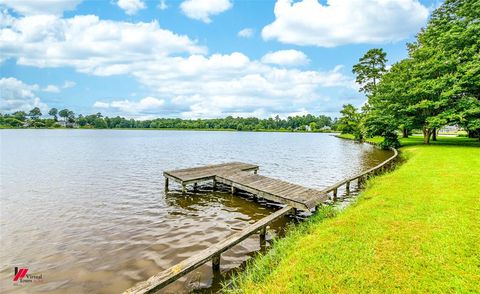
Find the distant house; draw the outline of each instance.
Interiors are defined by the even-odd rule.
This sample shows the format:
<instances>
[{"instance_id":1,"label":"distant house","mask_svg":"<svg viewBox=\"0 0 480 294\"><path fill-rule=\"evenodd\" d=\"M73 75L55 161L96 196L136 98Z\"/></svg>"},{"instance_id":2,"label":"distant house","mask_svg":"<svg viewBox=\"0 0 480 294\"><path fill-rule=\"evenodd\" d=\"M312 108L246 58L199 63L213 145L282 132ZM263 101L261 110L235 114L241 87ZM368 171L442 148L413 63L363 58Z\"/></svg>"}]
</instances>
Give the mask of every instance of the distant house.
<instances>
[{"instance_id":1,"label":"distant house","mask_svg":"<svg viewBox=\"0 0 480 294\"><path fill-rule=\"evenodd\" d=\"M77 128L79 127L77 123L75 122L69 122L63 121L59 121L58 124L63 127L68 128Z\"/></svg>"},{"instance_id":2,"label":"distant house","mask_svg":"<svg viewBox=\"0 0 480 294\"><path fill-rule=\"evenodd\" d=\"M331 127L329 126L325 126L320 129L323 131L330 131L331 129Z\"/></svg>"},{"instance_id":3,"label":"distant house","mask_svg":"<svg viewBox=\"0 0 480 294\"><path fill-rule=\"evenodd\" d=\"M452 125L450 126L446 126L440 129L439 132L440 133L456 133L462 129L457 125Z\"/></svg>"},{"instance_id":4,"label":"distant house","mask_svg":"<svg viewBox=\"0 0 480 294\"><path fill-rule=\"evenodd\" d=\"M310 125L305 125L304 128L305 126L305 131L310 132L312 131L312 129Z\"/></svg>"}]
</instances>

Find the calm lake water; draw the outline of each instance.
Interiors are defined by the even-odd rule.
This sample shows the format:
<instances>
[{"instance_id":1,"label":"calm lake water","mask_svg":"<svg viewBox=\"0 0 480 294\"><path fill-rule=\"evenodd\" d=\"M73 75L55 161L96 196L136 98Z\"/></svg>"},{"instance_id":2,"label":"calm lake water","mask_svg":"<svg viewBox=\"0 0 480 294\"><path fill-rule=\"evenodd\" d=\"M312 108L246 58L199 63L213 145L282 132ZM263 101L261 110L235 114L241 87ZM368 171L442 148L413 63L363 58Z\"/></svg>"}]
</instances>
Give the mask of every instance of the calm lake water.
<instances>
[{"instance_id":1,"label":"calm lake water","mask_svg":"<svg viewBox=\"0 0 480 294\"><path fill-rule=\"evenodd\" d=\"M162 171L232 161L242 161L260 165L259 173L314 188L324 188L344 178L376 165L390 156L389 152L378 150L369 145L339 139L327 134L309 133L278 133L112 130L0 130L1 150L0 182L1 186L0 211L0 292L101 293L118 293L191 256L274 211L274 207L256 202L252 197L239 197L220 192L212 193L205 187L197 194L189 193L184 196L175 191L165 194ZM163 290L167 292L187 292L197 288L209 292L218 288L220 278L211 276L209 263ZM258 237L253 236L222 255L222 271L235 268L259 250ZM29 273L42 274L42 282L26 285L14 285L12 279L15 266L29 269ZM272 226L272 234L280 234L279 229L289 220L285 218Z\"/></svg>"}]
</instances>

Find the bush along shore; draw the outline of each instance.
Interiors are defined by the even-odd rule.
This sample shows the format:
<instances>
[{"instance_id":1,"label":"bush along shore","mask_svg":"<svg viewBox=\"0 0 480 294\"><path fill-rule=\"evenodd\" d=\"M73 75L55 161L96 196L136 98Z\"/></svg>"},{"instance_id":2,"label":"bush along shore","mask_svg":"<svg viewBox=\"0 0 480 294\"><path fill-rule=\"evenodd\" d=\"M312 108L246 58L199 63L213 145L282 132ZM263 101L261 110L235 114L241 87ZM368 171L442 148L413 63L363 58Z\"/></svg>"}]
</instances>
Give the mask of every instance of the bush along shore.
<instances>
[{"instance_id":1,"label":"bush along shore","mask_svg":"<svg viewBox=\"0 0 480 294\"><path fill-rule=\"evenodd\" d=\"M401 139L401 157L405 162L392 172L370 179L354 204L341 211L336 211L331 207L324 207L306 222L290 229L286 237L275 242L270 250L247 264L246 270L237 274L224 288L225 292L238 293L308 293L343 292L480 292L480 243L477 238L480 234L480 143L474 139L455 137L440 137L429 145L424 145L422 136ZM381 138L373 138L372 143L378 143Z\"/></svg>"}]
</instances>

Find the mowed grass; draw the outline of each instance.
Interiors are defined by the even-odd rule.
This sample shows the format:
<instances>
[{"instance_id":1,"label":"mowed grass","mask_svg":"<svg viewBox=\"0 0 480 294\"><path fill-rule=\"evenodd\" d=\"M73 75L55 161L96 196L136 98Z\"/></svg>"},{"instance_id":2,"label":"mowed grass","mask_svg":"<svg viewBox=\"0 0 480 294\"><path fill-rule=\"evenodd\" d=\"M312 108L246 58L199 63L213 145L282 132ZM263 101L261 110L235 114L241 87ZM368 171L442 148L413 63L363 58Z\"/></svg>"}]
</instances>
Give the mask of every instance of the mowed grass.
<instances>
[{"instance_id":1,"label":"mowed grass","mask_svg":"<svg viewBox=\"0 0 480 294\"><path fill-rule=\"evenodd\" d=\"M228 291L246 293L315 293L336 292L347 293L370 292L380 293L469 292L480 293L480 142L465 138L441 138L432 146L417 145L417 138L404 139L400 154L406 161L393 172L371 179L355 204L334 216L331 208L325 208L308 221L292 229L286 237L276 242L271 250L264 256L256 258L245 270L236 277Z\"/></svg>"}]
</instances>

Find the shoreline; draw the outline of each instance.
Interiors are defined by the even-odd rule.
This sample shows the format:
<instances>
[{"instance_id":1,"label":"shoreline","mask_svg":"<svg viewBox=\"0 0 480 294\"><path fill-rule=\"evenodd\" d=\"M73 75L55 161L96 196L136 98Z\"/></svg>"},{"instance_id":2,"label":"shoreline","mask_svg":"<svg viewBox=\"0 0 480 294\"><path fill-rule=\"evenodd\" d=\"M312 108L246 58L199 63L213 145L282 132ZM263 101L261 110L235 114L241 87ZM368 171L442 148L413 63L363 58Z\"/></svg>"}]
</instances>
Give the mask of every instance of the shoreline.
<instances>
[{"instance_id":1,"label":"shoreline","mask_svg":"<svg viewBox=\"0 0 480 294\"><path fill-rule=\"evenodd\" d=\"M478 277L475 273L475 257L468 254L477 247L477 259L480 247L475 236L480 235L480 228L471 225L480 222L480 215L473 208L478 200L476 193L480 186L480 142L466 138L439 137L439 141L429 146L420 145L421 138L402 139L401 156L404 160L401 166L389 173L375 177L367 181L366 187L352 204L340 212L334 213L326 208L306 222L290 230L285 238L278 240L267 253L256 258L247 265L245 271L239 273L225 286L224 291L235 293L296 293L313 291L328 292L349 292L361 289L365 291L439 291L447 286L453 291L480 291ZM439 262L439 258L450 261L446 264ZM459 187L454 186L461 184L463 193L458 193ZM455 266L459 263L463 265L461 270ZM463 178L462 183L458 183L457 178ZM468 223L469 230L462 229ZM464 241L456 243L457 238ZM455 222L449 221L454 216Z\"/></svg>"},{"instance_id":2,"label":"shoreline","mask_svg":"<svg viewBox=\"0 0 480 294\"><path fill-rule=\"evenodd\" d=\"M116 130L129 130L133 131L137 130L154 131L194 131L217 132L238 132L261 133L314 133L335 134L339 134L339 132L333 131L300 131L278 130L247 130L225 129L201 129L169 128L0 128L0 130L73 130L93 130L97 131Z\"/></svg>"}]
</instances>

